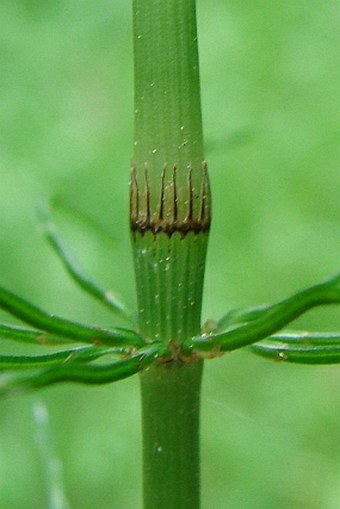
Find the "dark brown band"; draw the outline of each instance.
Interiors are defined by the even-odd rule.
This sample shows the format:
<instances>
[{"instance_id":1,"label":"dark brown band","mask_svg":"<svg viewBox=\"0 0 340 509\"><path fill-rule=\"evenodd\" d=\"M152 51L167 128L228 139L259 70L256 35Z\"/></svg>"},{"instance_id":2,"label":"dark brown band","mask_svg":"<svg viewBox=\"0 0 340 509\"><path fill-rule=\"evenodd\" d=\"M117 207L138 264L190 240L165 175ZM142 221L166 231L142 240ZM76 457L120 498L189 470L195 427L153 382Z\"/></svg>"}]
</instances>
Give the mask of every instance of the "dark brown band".
<instances>
[{"instance_id":1,"label":"dark brown band","mask_svg":"<svg viewBox=\"0 0 340 509\"><path fill-rule=\"evenodd\" d=\"M200 188L195 191L192 181L193 168L188 167L187 184L184 194L186 198L183 205L179 203L180 191L177 184L177 168L175 164L171 169L165 165L161 173L160 196L157 205L151 210L151 193L147 166L138 170L134 165L131 170L130 191L130 227L133 232L139 232L143 234L148 231L155 233L163 232L170 236L177 231L183 236L190 232L196 233L209 231L211 220L211 196L206 163L202 163ZM137 171L143 171L142 178L137 176ZM169 184L169 169L170 173L170 187ZM166 171L167 173L167 185L166 181ZM171 192L168 191L171 186Z\"/></svg>"}]
</instances>

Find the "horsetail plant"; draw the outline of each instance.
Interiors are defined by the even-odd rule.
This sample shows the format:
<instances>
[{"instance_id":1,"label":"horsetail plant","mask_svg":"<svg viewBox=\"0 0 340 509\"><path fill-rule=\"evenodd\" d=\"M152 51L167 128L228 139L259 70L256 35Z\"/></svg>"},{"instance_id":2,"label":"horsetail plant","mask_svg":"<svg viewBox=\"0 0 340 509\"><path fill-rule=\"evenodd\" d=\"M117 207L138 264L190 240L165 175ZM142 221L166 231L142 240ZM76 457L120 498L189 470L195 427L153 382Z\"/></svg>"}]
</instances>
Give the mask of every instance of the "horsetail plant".
<instances>
[{"instance_id":1,"label":"horsetail plant","mask_svg":"<svg viewBox=\"0 0 340 509\"><path fill-rule=\"evenodd\" d=\"M242 348L271 359L310 364L340 363L340 333L294 332L284 329L291 321L315 306L340 303L340 274L271 305L248 309L230 311L218 321L202 327L201 316L204 271L211 218L211 200L207 164L204 158L201 114L195 0L133 0L133 13L135 96L135 130L130 185L130 230L135 269L138 309L138 323L134 324L133 315L122 303L83 273L60 238L45 206L40 213L46 238L61 260L70 276L86 292L111 310L115 316L125 320L126 328L105 328L77 323L49 314L5 289L0 288L0 307L30 327L0 325L0 337L23 343L60 346L57 352L40 355L0 355L0 394L42 387L59 382L76 382L94 384L113 382L139 373L141 381L143 452L144 509L198 509L200 505L199 430L199 411L202 370L205 359L221 356L225 352Z\"/></svg>"}]
</instances>

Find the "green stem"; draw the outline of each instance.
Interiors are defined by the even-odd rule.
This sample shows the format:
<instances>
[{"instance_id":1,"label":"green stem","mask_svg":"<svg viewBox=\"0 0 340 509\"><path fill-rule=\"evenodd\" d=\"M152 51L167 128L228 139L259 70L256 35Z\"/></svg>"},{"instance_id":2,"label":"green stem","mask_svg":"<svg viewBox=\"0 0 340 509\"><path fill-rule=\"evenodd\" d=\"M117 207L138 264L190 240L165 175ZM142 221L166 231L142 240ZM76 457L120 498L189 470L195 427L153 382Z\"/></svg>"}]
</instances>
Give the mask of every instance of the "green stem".
<instances>
[{"instance_id":1,"label":"green stem","mask_svg":"<svg viewBox=\"0 0 340 509\"><path fill-rule=\"evenodd\" d=\"M161 364L141 373L143 421L143 472L144 494L144 509L199 509L199 410L202 363L195 363L187 365L177 362L172 362L168 364Z\"/></svg>"},{"instance_id":2,"label":"green stem","mask_svg":"<svg viewBox=\"0 0 340 509\"><path fill-rule=\"evenodd\" d=\"M207 234L188 233L184 239L177 232L169 238L164 232L157 233L147 232L143 235L137 234L134 238L134 247L138 302L139 306L139 325L141 335L148 340L161 340L166 343L172 341L181 344L187 339L199 333L201 321L201 309L204 271L207 243Z\"/></svg>"},{"instance_id":3,"label":"green stem","mask_svg":"<svg viewBox=\"0 0 340 509\"><path fill-rule=\"evenodd\" d=\"M173 0L165 2L161 0L133 0L134 26L135 82L135 124L134 163L137 169L142 168L142 174L147 163L149 177L155 187L160 185L160 174L165 164L171 165L176 164L178 168L177 183L180 189L187 187L187 165L191 164L195 169L200 168L203 160L203 143L201 113L195 7L195 0ZM158 206L159 193L151 195L151 208ZM184 201L179 197L180 208Z\"/></svg>"},{"instance_id":4,"label":"green stem","mask_svg":"<svg viewBox=\"0 0 340 509\"><path fill-rule=\"evenodd\" d=\"M189 337L199 333L204 271L210 219L210 192L206 164L204 160L200 99L195 0L174 0L168 3L161 0L133 0L134 24L135 82L135 137L130 189L131 193L130 218L136 275L140 334L148 340L174 341L179 344Z\"/></svg>"},{"instance_id":5,"label":"green stem","mask_svg":"<svg viewBox=\"0 0 340 509\"><path fill-rule=\"evenodd\" d=\"M168 345L171 353L167 362L154 365L141 374L143 426L143 441L144 509L199 509L199 404L202 364L192 352L187 359L183 357L182 345L189 338L199 335L201 326L201 310L206 253L211 216L211 202L207 168L204 158L201 114L195 0L133 0L135 75L135 135L130 187L130 221L137 290L139 333L147 342L160 341Z\"/></svg>"}]
</instances>

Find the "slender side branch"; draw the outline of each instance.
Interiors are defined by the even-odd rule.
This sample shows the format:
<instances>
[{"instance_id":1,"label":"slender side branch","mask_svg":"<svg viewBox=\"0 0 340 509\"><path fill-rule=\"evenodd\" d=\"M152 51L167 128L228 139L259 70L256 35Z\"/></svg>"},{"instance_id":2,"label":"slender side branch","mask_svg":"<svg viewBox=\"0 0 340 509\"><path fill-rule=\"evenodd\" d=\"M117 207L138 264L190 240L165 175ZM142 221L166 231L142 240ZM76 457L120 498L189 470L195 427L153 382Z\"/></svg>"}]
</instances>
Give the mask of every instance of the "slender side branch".
<instances>
[{"instance_id":1,"label":"slender side branch","mask_svg":"<svg viewBox=\"0 0 340 509\"><path fill-rule=\"evenodd\" d=\"M264 315L265 312L269 310L272 306L270 305L263 305L254 307L237 309L232 309L217 322L217 326L214 332L223 332L228 329L233 328L237 325L241 325L254 320Z\"/></svg>"},{"instance_id":2,"label":"slender side branch","mask_svg":"<svg viewBox=\"0 0 340 509\"><path fill-rule=\"evenodd\" d=\"M54 224L49 217L48 210L45 208L39 208L39 216L44 227L44 233L50 245L56 253L66 270L79 287L106 306L117 315L130 322L131 322L131 316L124 304L119 301L110 291L105 290L88 276L84 272L73 258L68 248L58 234Z\"/></svg>"},{"instance_id":3,"label":"slender side branch","mask_svg":"<svg viewBox=\"0 0 340 509\"><path fill-rule=\"evenodd\" d=\"M316 332L294 331L285 331L272 335L269 339L274 341L278 341L282 343L295 344L301 343L302 345L311 346L329 345L332 344L336 345L340 345L340 332Z\"/></svg>"},{"instance_id":4,"label":"slender side branch","mask_svg":"<svg viewBox=\"0 0 340 509\"><path fill-rule=\"evenodd\" d=\"M87 326L63 319L45 312L7 290L0 288L0 307L21 320L31 325L49 333L75 341L94 344L109 345L125 345L142 346L144 343L141 337L133 331L126 329L114 328L116 329L105 329L91 326Z\"/></svg>"},{"instance_id":5,"label":"slender side branch","mask_svg":"<svg viewBox=\"0 0 340 509\"><path fill-rule=\"evenodd\" d=\"M146 367L161 355L165 354L164 345L159 343L140 350L134 355L128 359L119 361L105 365L95 365L79 363L67 364L44 368L26 370L14 372L4 372L0 377L0 395L6 394L14 390L26 390L38 388L61 382L75 382L87 384L100 384L114 382L131 376Z\"/></svg>"},{"instance_id":6,"label":"slender side branch","mask_svg":"<svg viewBox=\"0 0 340 509\"><path fill-rule=\"evenodd\" d=\"M290 332L276 335L248 347L251 352L270 359L297 363L310 364L329 364L340 363L340 333L331 334L329 333L288 333Z\"/></svg>"},{"instance_id":7,"label":"slender side branch","mask_svg":"<svg viewBox=\"0 0 340 509\"><path fill-rule=\"evenodd\" d=\"M263 308L263 311L257 311L250 321L225 332L206 334L193 338L186 342L186 348L204 351L230 351L259 341L273 334L302 314L312 308L321 305L340 303L340 274L324 282L306 289L274 305Z\"/></svg>"},{"instance_id":8,"label":"slender side branch","mask_svg":"<svg viewBox=\"0 0 340 509\"><path fill-rule=\"evenodd\" d=\"M0 369L20 369L41 366L46 366L56 364L68 364L76 362L80 362L84 363L93 361L105 355L115 355L128 354L127 350L121 347L117 348L84 346L43 355L0 355Z\"/></svg>"},{"instance_id":9,"label":"slender side branch","mask_svg":"<svg viewBox=\"0 0 340 509\"><path fill-rule=\"evenodd\" d=\"M60 345L71 342L66 338L64 338L47 333L39 330L29 329L1 324L0 325L0 340L6 339L11 340L17 341L23 343L36 344L49 346L56 345Z\"/></svg>"}]
</instances>

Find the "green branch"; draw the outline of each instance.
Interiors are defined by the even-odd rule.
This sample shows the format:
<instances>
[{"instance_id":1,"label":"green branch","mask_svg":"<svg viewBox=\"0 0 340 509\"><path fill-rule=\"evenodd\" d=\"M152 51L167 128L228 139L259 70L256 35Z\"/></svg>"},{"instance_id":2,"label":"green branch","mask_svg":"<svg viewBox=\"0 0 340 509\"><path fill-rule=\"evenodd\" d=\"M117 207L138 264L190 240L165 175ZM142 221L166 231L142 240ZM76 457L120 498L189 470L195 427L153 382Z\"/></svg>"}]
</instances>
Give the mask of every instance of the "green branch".
<instances>
[{"instance_id":1,"label":"green branch","mask_svg":"<svg viewBox=\"0 0 340 509\"><path fill-rule=\"evenodd\" d=\"M296 332L292 333L288 332L283 334L274 335L267 339L258 343L248 346L249 350L254 353L267 358L275 360L307 364L329 364L340 363L340 333L298 333Z\"/></svg>"},{"instance_id":2,"label":"green branch","mask_svg":"<svg viewBox=\"0 0 340 509\"><path fill-rule=\"evenodd\" d=\"M141 346L144 344L142 339L138 334L131 330L118 328L112 329L105 329L91 326L87 326L63 319L45 312L5 289L0 287L0 307L24 322L52 334L75 341L94 344L109 345L126 345Z\"/></svg>"},{"instance_id":3,"label":"green branch","mask_svg":"<svg viewBox=\"0 0 340 509\"><path fill-rule=\"evenodd\" d=\"M264 315L265 312L269 310L272 306L270 305L263 305L259 306L247 308L235 309L231 310L219 320L218 319L217 326L214 332L223 332L237 325L243 324L256 319Z\"/></svg>"},{"instance_id":4,"label":"green branch","mask_svg":"<svg viewBox=\"0 0 340 509\"><path fill-rule=\"evenodd\" d=\"M84 346L43 355L0 355L0 369L18 369L49 365L54 364L67 364L75 362L82 362L84 363L93 361L105 355L128 354L127 350L121 347L117 348Z\"/></svg>"},{"instance_id":5,"label":"green branch","mask_svg":"<svg viewBox=\"0 0 340 509\"><path fill-rule=\"evenodd\" d=\"M95 365L78 363L62 364L56 366L12 372L8 371L0 375L0 395L6 394L15 390L25 390L34 389L61 382L75 382L87 384L102 384L117 381L128 377L145 368L159 357L165 353L165 349L163 344L159 343L140 350L132 356L130 358L105 365Z\"/></svg>"},{"instance_id":6,"label":"green branch","mask_svg":"<svg viewBox=\"0 0 340 509\"><path fill-rule=\"evenodd\" d=\"M249 309L243 317L239 317L237 323L241 322L242 324L224 332L206 334L192 338L186 342L185 346L190 350L209 351L230 351L259 341L273 334L310 309L317 306L340 303L340 274L324 282L306 289L274 305L261 308L255 308L253 315L249 317ZM246 321L246 316L248 312L248 321Z\"/></svg>"},{"instance_id":7,"label":"green branch","mask_svg":"<svg viewBox=\"0 0 340 509\"><path fill-rule=\"evenodd\" d=\"M69 250L58 234L55 225L50 219L47 207L40 207L38 213L44 228L44 233L50 245L58 256L67 272L80 288L106 306L113 312L125 320L131 322L131 316L124 304L119 301L110 291L105 290L88 276L86 275L73 258Z\"/></svg>"},{"instance_id":8,"label":"green branch","mask_svg":"<svg viewBox=\"0 0 340 509\"><path fill-rule=\"evenodd\" d=\"M23 343L36 344L50 346L55 345L59 345L69 343L68 339L53 335L39 330L27 329L20 327L11 326L2 324L0 324L0 340L6 339L11 340L17 341Z\"/></svg>"},{"instance_id":9,"label":"green branch","mask_svg":"<svg viewBox=\"0 0 340 509\"><path fill-rule=\"evenodd\" d=\"M317 332L295 331L282 331L282 332L272 335L269 339L283 343L294 344L300 343L304 345L316 346L333 344L337 345L338 343L340 346L340 332Z\"/></svg>"}]
</instances>

